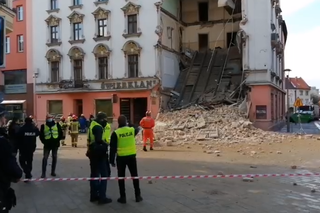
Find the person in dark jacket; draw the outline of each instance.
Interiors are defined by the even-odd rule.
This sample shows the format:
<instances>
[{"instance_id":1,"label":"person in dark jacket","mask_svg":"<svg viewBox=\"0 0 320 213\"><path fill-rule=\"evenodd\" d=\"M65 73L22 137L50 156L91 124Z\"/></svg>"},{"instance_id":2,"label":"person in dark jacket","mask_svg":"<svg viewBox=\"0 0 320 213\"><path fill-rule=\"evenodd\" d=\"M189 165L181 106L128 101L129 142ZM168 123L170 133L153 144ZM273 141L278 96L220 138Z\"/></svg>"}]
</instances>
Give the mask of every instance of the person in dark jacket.
<instances>
[{"instance_id":1,"label":"person in dark jacket","mask_svg":"<svg viewBox=\"0 0 320 213\"><path fill-rule=\"evenodd\" d=\"M115 168L115 156L117 156L116 159L118 173L118 177L125 177L125 172L127 166L132 177L137 177L138 173L136 155L136 144L135 137L139 132L139 128L135 128L134 125L130 124L128 125L127 119L124 115L120 115L118 119L119 128L114 131L111 135L110 146L110 164ZM120 197L117 201L120 203L124 204L126 203L125 180L121 179L123 180L118 180L119 189L120 193ZM140 202L144 199L141 197L141 193L139 183L139 179L133 179L133 184L135 192L135 196L136 202Z\"/></svg>"},{"instance_id":2,"label":"person in dark jacket","mask_svg":"<svg viewBox=\"0 0 320 213\"><path fill-rule=\"evenodd\" d=\"M51 176L55 177L56 175L57 156L58 150L60 146L60 140L63 139L63 132L61 127L60 124L55 122L52 115L47 115L46 119L46 123L41 125L40 130L40 139L44 146L43 149L42 171L41 179L46 177L46 171L48 158L51 151L52 157L51 172Z\"/></svg>"},{"instance_id":3,"label":"person in dark jacket","mask_svg":"<svg viewBox=\"0 0 320 213\"><path fill-rule=\"evenodd\" d=\"M110 177L111 171L108 159L108 144L109 138L108 138L108 133L105 129L107 125L107 116L104 112L99 112L97 116L96 120L92 121L88 133L88 149L86 154L90 161L90 177ZM101 204L105 204L110 203L113 201L106 196L107 186L107 180L95 180L90 182L90 202L94 202L98 201L100 205Z\"/></svg>"},{"instance_id":4,"label":"person in dark jacket","mask_svg":"<svg viewBox=\"0 0 320 213\"><path fill-rule=\"evenodd\" d=\"M32 177L32 173L33 156L36 149L36 140L40 133L38 129L33 123L33 122L32 118L28 117L26 118L25 119L25 124L20 128L18 133L17 136L18 140L19 158L19 162L25 174L25 178L27 179L31 179Z\"/></svg>"},{"instance_id":5,"label":"person in dark jacket","mask_svg":"<svg viewBox=\"0 0 320 213\"><path fill-rule=\"evenodd\" d=\"M6 131L3 127L0 130L0 212L4 213L8 213L16 204L16 200L15 191L11 187L11 182L17 183L22 177L22 171L18 164L17 165L16 157L12 155L13 149L11 143L7 139ZM0 105L0 126L3 126L5 123L5 112L4 108Z\"/></svg>"},{"instance_id":6,"label":"person in dark jacket","mask_svg":"<svg viewBox=\"0 0 320 213\"><path fill-rule=\"evenodd\" d=\"M13 149L13 153L16 157L18 151L17 138L17 134L19 130L20 126L19 122L18 124L19 119L17 118L13 118L11 122L8 127L8 131L9 141L11 142Z\"/></svg>"}]
</instances>

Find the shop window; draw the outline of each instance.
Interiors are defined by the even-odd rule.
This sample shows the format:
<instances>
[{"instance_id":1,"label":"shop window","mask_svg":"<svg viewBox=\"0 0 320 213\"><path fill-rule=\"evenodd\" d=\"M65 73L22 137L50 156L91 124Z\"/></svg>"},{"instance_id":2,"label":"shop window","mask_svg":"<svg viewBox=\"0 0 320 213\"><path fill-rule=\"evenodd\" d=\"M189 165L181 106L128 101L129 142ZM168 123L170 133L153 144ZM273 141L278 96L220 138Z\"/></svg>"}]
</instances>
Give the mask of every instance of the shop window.
<instances>
[{"instance_id":1,"label":"shop window","mask_svg":"<svg viewBox=\"0 0 320 213\"><path fill-rule=\"evenodd\" d=\"M256 119L267 119L267 106L265 105L257 105L256 108Z\"/></svg>"},{"instance_id":2,"label":"shop window","mask_svg":"<svg viewBox=\"0 0 320 213\"><path fill-rule=\"evenodd\" d=\"M9 71L3 71L4 79L5 94L17 94L26 93L27 91L26 70L13 70Z\"/></svg>"},{"instance_id":3,"label":"shop window","mask_svg":"<svg viewBox=\"0 0 320 213\"><path fill-rule=\"evenodd\" d=\"M58 114L63 114L63 101L61 100L48 100L47 106L48 108L48 113L54 116Z\"/></svg>"},{"instance_id":4,"label":"shop window","mask_svg":"<svg viewBox=\"0 0 320 213\"><path fill-rule=\"evenodd\" d=\"M107 114L108 118L108 122L112 124L113 120L113 109L112 100L110 99L97 99L99 100L95 100L95 111L96 113L101 112L103 112Z\"/></svg>"}]
</instances>

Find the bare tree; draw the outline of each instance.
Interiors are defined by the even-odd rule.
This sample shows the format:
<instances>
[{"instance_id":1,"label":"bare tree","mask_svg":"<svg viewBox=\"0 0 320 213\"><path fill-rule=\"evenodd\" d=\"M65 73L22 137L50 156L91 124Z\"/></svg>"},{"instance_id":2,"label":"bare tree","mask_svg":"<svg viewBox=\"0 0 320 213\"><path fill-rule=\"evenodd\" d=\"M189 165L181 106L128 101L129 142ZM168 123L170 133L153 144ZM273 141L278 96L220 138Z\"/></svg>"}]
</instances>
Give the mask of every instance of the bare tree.
<instances>
[{"instance_id":1,"label":"bare tree","mask_svg":"<svg viewBox=\"0 0 320 213\"><path fill-rule=\"evenodd\" d=\"M315 94L311 94L311 97L310 95L313 104L319 104L320 99L319 95Z\"/></svg>"}]
</instances>

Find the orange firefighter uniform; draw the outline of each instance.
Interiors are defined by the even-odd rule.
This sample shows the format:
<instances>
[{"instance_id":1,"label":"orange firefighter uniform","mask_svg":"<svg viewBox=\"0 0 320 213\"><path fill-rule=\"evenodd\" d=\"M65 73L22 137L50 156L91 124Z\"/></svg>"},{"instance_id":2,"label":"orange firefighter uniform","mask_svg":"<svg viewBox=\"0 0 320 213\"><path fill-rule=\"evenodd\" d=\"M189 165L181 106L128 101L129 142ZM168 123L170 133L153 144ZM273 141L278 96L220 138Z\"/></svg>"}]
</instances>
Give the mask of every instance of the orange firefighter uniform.
<instances>
[{"instance_id":1,"label":"orange firefighter uniform","mask_svg":"<svg viewBox=\"0 0 320 213\"><path fill-rule=\"evenodd\" d=\"M155 125L155 121L154 120L151 116L151 112L147 110L146 115L140 122L140 125L143 129L143 150L146 151L147 151L146 146L146 144L149 138L150 144L150 150L153 150L154 136L153 129Z\"/></svg>"}]
</instances>

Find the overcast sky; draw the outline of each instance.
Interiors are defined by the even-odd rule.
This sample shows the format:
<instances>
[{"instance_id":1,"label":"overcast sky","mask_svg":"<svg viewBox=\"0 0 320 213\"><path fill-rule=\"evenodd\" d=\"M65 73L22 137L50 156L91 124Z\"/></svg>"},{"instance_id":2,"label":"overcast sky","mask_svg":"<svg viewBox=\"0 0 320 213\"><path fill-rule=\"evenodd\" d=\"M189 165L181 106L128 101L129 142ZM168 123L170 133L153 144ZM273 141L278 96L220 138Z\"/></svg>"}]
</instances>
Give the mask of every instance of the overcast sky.
<instances>
[{"instance_id":1,"label":"overcast sky","mask_svg":"<svg viewBox=\"0 0 320 213\"><path fill-rule=\"evenodd\" d=\"M283 18L285 19L288 29L288 39L285 51L285 67L293 71L289 73L291 77L301 77L311 86L316 86L320 89L320 0L304 0L300 1L296 0L280 0L281 4Z\"/></svg>"}]
</instances>

